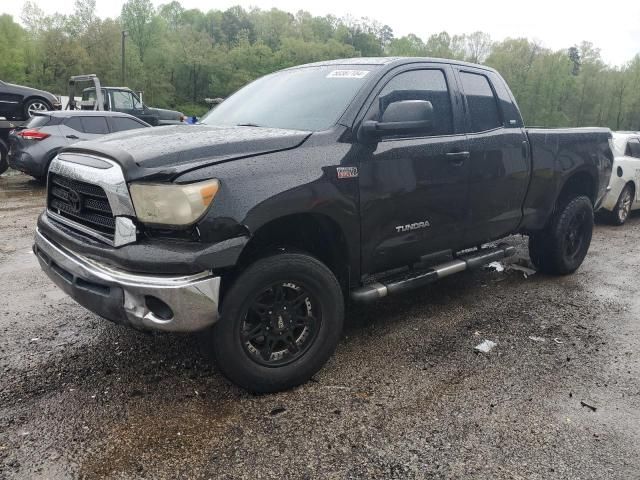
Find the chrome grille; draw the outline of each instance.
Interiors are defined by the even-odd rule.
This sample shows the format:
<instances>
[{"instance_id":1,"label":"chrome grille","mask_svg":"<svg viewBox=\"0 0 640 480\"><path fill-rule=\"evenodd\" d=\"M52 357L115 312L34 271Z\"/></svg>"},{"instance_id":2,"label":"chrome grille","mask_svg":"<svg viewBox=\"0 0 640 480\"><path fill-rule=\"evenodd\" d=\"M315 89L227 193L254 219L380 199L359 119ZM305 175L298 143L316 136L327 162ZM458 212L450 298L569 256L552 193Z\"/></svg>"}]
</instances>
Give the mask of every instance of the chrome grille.
<instances>
[{"instance_id":1,"label":"chrome grille","mask_svg":"<svg viewBox=\"0 0 640 480\"><path fill-rule=\"evenodd\" d=\"M49 174L47 208L61 216L87 227L110 236L115 235L116 223L107 195L102 187L81 181L64 177L54 173Z\"/></svg>"}]
</instances>

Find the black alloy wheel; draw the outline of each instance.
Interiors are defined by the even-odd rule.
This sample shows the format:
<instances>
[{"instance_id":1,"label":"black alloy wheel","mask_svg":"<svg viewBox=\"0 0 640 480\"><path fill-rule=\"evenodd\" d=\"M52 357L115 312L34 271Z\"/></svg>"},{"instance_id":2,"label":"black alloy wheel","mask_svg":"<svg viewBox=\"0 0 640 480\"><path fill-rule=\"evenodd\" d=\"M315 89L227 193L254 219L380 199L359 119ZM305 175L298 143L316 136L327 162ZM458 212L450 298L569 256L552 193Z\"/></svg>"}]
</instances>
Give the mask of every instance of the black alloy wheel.
<instances>
[{"instance_id":1,"label":"black alloy wheel","mask_svg":"<svg viewBox=\"0 0 640 480\"><path fill-rule=\"evenodd\" d=\"M249 265L234 279L223 296L219 319L213 327L201 333L199 341L204 354L213 356L220 371L234 383L252 392L265 393L288 389L308 381L327 361L333 353L340 339L344 320L344 300L342 288L333 272L318 259L305 253L290 253L284 252L261 258Z\"/></svg>"},{"instance_id":2,"label":"black alloy wheel","mask_svg":"<svg viewBox=\"0 0 640 480\"><path fill-rule=\"evenodd\" d=\"M293 283L276 283L258 294L248 305L243 316L243 321L239 324L241 341L246 352L257 363L264 366L277 367L291 363L303 355L316 338L322 319L322 315L318 303L303 285Z\"/></svg>"}]
</instances>

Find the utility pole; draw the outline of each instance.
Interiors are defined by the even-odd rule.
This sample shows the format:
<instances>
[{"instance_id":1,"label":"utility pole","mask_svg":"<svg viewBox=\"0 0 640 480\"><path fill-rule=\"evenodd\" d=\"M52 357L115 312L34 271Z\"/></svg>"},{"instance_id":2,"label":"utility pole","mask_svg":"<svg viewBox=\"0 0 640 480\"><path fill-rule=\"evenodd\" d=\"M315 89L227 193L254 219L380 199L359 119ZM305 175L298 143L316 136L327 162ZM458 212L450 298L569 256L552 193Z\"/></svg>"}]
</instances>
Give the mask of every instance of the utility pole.
<instances>
[{"instance_id":1,"label":"utility pole","mask_svg":"<svg viewBox=\"0 0 640 480\"><path fill-rule=\"evenodd\" d=\"M125 39L128 35L128 31L126 30L122 30L121 41L121 68L122 82L122 86L126 85L125 76Z\"/></svg>"}]
</instances>

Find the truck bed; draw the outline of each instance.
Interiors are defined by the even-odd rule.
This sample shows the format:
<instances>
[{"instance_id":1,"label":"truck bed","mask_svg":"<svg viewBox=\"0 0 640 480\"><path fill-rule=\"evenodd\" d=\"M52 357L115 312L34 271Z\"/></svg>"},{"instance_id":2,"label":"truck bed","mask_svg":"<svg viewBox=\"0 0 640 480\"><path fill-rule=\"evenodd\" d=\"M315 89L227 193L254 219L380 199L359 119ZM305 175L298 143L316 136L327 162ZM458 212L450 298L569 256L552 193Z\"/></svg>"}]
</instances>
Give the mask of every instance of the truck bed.
<instances>
[{"instance_id":1,"label":"truck bed","mask_svg":"<svg viewBox=\"0 0 640 480\"><path fill-rule=\"evenodd\" d=\"M590 181L587 174L595 174L599 181L597 185L589 185L593 193L592 198L596 207L605 195L612 166L613 159L610 147L611 131L607 128L526 128L530 148L531 179L523 208L523 229L541 229L549 217L554 205L555 199L548 193L559 191L570 176L581 171L585 171L585 182Z\"/></svg>"}]
</instances>

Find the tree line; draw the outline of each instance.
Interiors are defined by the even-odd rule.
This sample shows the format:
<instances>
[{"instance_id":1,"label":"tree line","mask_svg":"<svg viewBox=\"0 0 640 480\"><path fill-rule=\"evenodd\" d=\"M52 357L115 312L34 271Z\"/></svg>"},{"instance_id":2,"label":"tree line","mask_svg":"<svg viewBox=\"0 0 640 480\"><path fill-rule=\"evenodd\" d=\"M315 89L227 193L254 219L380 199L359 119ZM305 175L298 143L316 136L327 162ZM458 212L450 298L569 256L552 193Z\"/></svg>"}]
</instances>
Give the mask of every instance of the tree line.
<instances>
[{"instance_id":1,"label":"tree line","mask_svg":"<svg viewBox=\"0 0 640 480\"><path fill-rule=\"evenodd\" d=\"M95 0L76 0L72 15L47 15L32 1L26 2L19 24L9 15L0 16L0 79L65 94L69 76L84 73L97 73L104 85L121 85L121 34L126 30L126 87L144 91L146 102L155 106L177 108L189 114L201 114L207 110L204 98L225 97L254 78L282 68L319 60L361 56L426 56L463 60L495 67L504 76L514 93L528 125L553 126L607 126L613 129L640 129L640 53L622 67L608 66L594 44L582 42L562 50L553 50L527 38L510 38L495 42L484 32L452 36L446 32L434 33L424 39L414 34L396 37L391 27L367 18L316 16L302 10L295 14L277 10L244 9L238 6L223 11L186 9L176 0L155 8L150 0L129 0L123 5L120 17L100 19L95 12Z\"/></svg>"}]
</instances>

